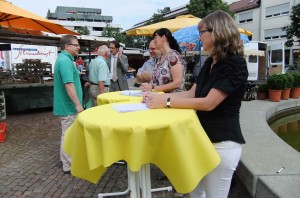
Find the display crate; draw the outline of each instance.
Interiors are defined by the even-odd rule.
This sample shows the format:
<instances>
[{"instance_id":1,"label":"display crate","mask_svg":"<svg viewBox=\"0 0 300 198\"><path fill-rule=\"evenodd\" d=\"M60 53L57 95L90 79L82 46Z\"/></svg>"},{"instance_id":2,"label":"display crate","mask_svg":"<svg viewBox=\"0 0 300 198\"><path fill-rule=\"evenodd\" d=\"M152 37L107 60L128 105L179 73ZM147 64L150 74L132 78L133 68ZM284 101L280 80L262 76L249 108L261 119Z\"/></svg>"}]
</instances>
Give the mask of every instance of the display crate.
<instances>
[{"instance_id":1,"label":"display crate","mask_svg":"<svg viewBox=\"0 0 300 198\"><path fill-rule=\"evenodd\" d=\"M41 65L41 71L42 77L48 77L52 76L52 65L49 63L42 62Z\"/></svg>"},{"instance_id":2,"label":"display crate","mask_svg":"<svg viewBox=\"0 0 300 198\"><path fill-rule=\"evenodd\" d=\"M6 119L6 115L5 100L5 96L3 91L0 91L0 120Z\"/></svg>"}]
</instances>

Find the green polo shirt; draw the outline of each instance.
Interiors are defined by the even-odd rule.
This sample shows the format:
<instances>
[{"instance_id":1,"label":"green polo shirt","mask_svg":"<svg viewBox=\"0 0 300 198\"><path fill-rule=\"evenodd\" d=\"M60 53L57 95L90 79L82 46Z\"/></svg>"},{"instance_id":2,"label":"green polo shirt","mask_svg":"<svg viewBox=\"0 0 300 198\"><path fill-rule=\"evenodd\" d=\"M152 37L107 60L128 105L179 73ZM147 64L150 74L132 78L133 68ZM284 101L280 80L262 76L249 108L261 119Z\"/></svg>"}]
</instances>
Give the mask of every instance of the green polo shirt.
<instances>
[{"instance_id":1,"label":"green polo shirt","mask_svg":"<svg viewBox=\"0 0 300 198\"><path fill-rule=\"evenodd\" d=\"M79 74L74 64L74 57L70 54L64 50L61 50L63 51L59 54L55 64L54 71L54 95L53 110L53 114L57 116L65 116L77 114L76 106L70 98L66 90L65 85L65 84L69 83L73 83L76 89L77 95L80 102L81 104L82 102L82 91Z\"/></svg>"},{"instance_id":2,"label":"green polo shirt","mask_svg":"<svg viewBox=\"0 0 300 198\"><path fill-rule=\"evenodd\" d=\"M110 75L109 71L108 64L107 60L101 56L99 56L94 59L93 59L89 65L89 78L90 82L98 84L99 81L104 81L104 84L108 86L109 84L110 86Z\"/></svg>"}]
</instances>

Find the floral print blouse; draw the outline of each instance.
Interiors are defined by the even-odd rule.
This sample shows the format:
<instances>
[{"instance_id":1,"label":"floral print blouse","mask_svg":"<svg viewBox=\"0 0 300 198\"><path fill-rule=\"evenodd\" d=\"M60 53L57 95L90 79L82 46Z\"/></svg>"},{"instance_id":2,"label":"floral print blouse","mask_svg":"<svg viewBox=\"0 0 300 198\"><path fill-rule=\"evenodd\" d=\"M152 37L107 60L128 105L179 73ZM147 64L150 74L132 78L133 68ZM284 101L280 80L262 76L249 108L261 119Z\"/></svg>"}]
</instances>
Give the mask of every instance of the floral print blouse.
<instances>
[{"instance_id":1,"label":"floral print blouse","mask_svg":"<svg viewBox=\"0 0 300 198\"><path fill-rule=\"evenodd\" d=\"M173 79L170 71L171 67L177 65L175 64L181 63L182 67L182 82L179 88L175 89L176 90L169 91L169 93L176 92L180 92L184 90L185 74L186 63L182 57L177 51L173 50L171 50L168 54L166 59L160 64L161 58L161 56L158 57L153 68L153 74L152 79L151 81L152 85L157 86L167 84L173 81Z\"/></svg>"}]
</instances>

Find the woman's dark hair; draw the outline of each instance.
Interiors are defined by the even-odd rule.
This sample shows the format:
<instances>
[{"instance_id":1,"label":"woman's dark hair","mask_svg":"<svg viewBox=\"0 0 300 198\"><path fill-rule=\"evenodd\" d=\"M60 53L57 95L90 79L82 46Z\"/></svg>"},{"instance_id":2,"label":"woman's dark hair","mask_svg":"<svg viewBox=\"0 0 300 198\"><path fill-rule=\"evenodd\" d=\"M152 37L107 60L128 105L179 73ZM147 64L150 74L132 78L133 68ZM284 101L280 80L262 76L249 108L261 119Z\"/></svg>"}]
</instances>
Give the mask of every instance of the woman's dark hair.
<instances>
[{"instance_id":1,"label":"woman's dark hair","mask_svg":"<svg viewBox=\"0 0 300 198\"><path fill-rule=\"evenodd\" d=\"M161 28L161 29L156 30L153 35L153 40L156 35L163 37L161 36L165 36L166 37L171 49L175 50L180 53L181 53L181 50L178 44L176 39L173 36L169 29L165 28Z\"/></svg>"}]
</instances>

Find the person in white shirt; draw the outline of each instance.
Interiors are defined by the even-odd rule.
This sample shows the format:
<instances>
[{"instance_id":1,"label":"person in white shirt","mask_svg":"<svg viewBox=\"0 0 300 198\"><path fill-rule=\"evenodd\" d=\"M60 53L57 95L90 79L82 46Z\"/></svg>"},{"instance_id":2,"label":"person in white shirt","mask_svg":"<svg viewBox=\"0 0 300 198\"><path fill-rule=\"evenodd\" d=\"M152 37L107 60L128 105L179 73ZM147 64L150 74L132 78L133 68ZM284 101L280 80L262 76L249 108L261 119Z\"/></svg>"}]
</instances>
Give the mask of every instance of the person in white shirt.
<instances>
[{"instance_id":1,"label":"person in white shirt","mask_svg":"<svg viewBox=\"0 0 300 198\"><path fill-rule=\"evenodd\" d=\"M109 45L110 51L110 55L108 61L111 77L111 81L109 89L111 91L118 91L127 90L129 89L127 79L126 73L127 73L129 65L127 56L126 56L122 53L122 49L119 47L121 47L119 43L115 41L111 41Z\"/></svg>"},{"instance_id":2,"label":"person in white shirt","mask_svg":"<svg viewBox=\"0 0 300 198\"><path fill-rule=\"evenodd\" d=\"M137 76L137 82L141 83L148 82L148 83L151 81L153 68L154 64L155 64L156 58L159 53L159 51L155 49L157 48L156 47L153 39L149 44L148 50L149 48L150 57L143 65L142 67L138 69Z\"/></svg>"}]
</instances>

